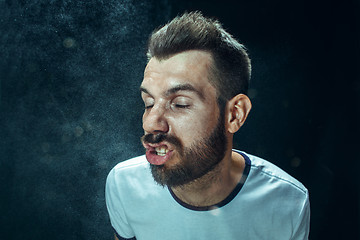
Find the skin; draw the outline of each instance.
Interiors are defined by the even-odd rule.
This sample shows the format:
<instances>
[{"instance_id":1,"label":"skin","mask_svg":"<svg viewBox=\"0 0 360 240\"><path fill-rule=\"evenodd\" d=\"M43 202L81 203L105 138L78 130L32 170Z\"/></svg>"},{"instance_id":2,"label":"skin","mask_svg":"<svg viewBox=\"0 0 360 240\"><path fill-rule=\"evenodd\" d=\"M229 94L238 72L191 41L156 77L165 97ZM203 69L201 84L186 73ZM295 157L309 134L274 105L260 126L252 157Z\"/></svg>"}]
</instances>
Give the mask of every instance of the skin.
<instances>
[{"instance_id":1,"label":"skin","mask_svg":"<svg viewBox=\"0 0 360 240\"><path fill-rule=\"evenodd\" d=\"M201 139L208 136L216 126L219 115L219 110L216 98L216 90L208 79L209 67L212 63L212 55L208 52L197 50L192 50L180 53L161 61L155 58L151 59L145 69L143 81L141 85L142 96L145 106L143 117L143 128L145 133L166 133L176 136L186 148ZM183 201L194 206L207 206L215 204L225 199L240 181L245 164L243 157L239 154L232 152L233 135L244 123L251 108L251 102L246 95L240 94L228 101L225 111L225 123L226 137L229 143L224 157L215 171L210 172L201 178L182 186L172 188L173 192ZM175 149L170 159L165 163L165 167L174 167L181 161Z\"/></svg>"}]
</instances>

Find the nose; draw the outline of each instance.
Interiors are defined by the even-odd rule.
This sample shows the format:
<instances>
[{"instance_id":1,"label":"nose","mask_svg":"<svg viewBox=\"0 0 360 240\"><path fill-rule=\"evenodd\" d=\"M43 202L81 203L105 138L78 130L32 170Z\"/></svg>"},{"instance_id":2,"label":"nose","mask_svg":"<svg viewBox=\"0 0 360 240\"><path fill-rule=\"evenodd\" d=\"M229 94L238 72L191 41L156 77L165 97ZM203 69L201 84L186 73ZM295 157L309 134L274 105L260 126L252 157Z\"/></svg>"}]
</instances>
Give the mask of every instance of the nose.
<instances>
[{"instance_id":1,"label":"nose","mask_svg":"<svg viewBox=\"0 0 360 240\"><path fill-rule=\"evenodd\" d=\"M169 131L169 127L165 114L165 108L160 106L161 105L155 105L151 108L146 110L145 111L143 115L143 128L146 133L150 133L154 134L161 133L166 133Z\"/></svg>"}]
</instances>

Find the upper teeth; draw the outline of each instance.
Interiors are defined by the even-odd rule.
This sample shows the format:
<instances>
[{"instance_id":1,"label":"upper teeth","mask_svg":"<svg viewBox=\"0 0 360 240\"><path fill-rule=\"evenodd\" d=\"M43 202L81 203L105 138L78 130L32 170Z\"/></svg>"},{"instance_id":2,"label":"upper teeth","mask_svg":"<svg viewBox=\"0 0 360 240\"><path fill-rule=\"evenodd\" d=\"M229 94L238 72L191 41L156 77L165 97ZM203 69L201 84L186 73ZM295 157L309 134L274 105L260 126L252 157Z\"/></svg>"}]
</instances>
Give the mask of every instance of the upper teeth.
<instances>
[{"instance_id":1,"label":"upper teeth","mask_svg":"<svg viewBox=\"0 0 360 240\"><path fill-rule=\"evenodd\" d=\"M169 151L166 146L159 146L161 147L156 147L155 150L157 154L158 155L162 156L167 155L165 154Z\"/></svg>"}]
</instances>

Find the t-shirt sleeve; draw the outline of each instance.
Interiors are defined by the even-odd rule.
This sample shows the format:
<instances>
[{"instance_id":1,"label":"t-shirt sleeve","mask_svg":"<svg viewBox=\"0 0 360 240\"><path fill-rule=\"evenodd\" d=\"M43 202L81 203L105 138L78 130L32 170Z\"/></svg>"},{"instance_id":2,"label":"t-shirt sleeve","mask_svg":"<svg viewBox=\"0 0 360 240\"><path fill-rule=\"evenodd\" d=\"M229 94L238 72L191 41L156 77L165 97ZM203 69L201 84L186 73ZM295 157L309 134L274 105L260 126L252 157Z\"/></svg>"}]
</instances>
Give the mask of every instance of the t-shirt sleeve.
<instances>
[{"instance_id":1,"label":"t-shirt sleeve","mask_svg":"<svg viewBox=\"0 0 360 240\"><path fill-rule=\"evenodd\" d=\"M307 191L306 193L306 197L299 215L299 220L294 231L293 238L292 236L291 240L308 240L310 227L310 209L309 196Z\"/></svg>"},{"instance_id":2,"label":"t-shirt sleeve","mask_svg":"<svg viewBox=\"0 0 360 240\"><path fill-rule=\"evenodd\" d=\"M107 178L105 192L106 204L110 219L111 224L117 235L123 239L131 239L134 237L134 233L131 227L128 222L121 199L121 192L120 194L121 185L119 184L124 184L117 178L116 174L115 169L112 169L109 174Z\"/></svg>"}]
</instances>

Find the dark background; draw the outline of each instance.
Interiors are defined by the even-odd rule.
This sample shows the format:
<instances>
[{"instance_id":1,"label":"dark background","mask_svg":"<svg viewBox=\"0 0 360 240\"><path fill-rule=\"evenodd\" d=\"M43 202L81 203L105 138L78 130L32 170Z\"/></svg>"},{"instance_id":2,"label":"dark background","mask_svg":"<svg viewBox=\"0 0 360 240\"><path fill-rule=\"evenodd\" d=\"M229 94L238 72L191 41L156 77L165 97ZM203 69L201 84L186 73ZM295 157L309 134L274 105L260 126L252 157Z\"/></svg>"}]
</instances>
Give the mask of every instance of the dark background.
<instances>
[{"instance_id":1,"label":"dark background","mask_svg":"<svg viewBox=\"0 0 360 240\"><path fill-rule=\"evenodd\" d=\"M233 35L248 47L253 66L253 75L250 93L253 109L247 122L236 136L235 147L265 158L279 166L301 181L309 189L312 215L310 239L359 239L359 201L360 179L358 172L360 156L359 129L360 85L359 78L360 20L360 1L260 0L236 1L187 1L154 0L150 1L90 0L85 1L57 0L0 0L0 232L0 239L112 239L112 232L105 207L104 188L107 173L117 162L144 153L138 139L142 134L141 123L142 105L138 90L145 64L145 43L152 30L185 10L201 10L205 15L218 18Z\"/></svg>"}]
</instances>

